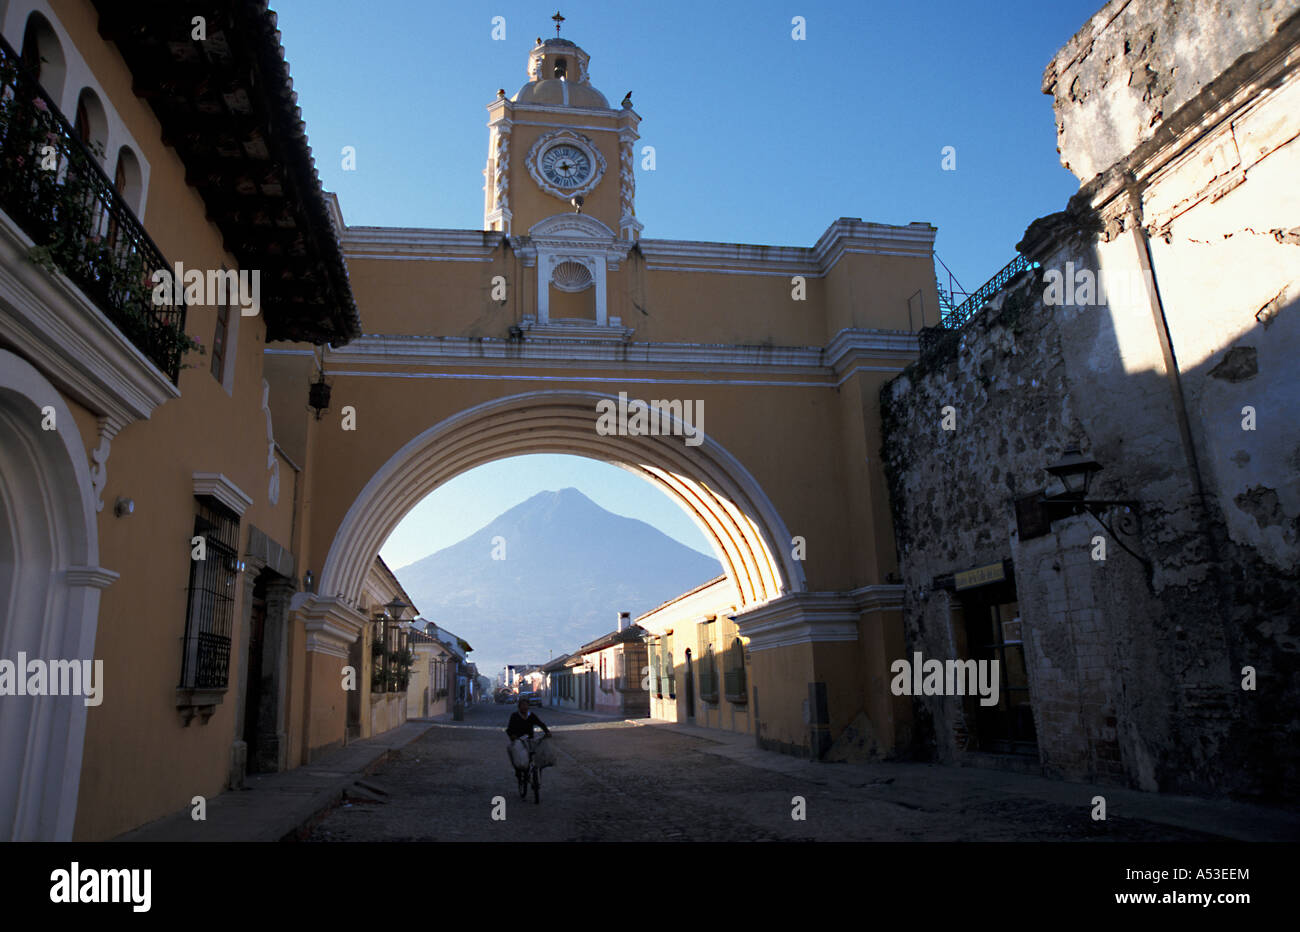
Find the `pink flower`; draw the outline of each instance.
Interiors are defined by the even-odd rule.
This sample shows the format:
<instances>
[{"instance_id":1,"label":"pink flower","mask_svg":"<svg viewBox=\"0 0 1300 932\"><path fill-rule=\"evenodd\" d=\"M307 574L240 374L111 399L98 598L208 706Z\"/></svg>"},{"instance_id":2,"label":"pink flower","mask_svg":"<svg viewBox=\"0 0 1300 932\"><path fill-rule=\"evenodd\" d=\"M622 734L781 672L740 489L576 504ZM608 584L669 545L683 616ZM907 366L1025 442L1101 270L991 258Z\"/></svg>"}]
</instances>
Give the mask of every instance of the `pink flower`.
<instances>
[{"instance_id":1,"label":"pink flower","mask_svg":"<svg viewBox=\"0 0 1300 932\"><path fill-rule=\"evenodd\" d=\"M38 97L34 99L33 103L36 108L37 109L44 112L49 110L47 106L43 99Z\"/></svg>"},{"instance_id":2,"label":"pink flower","mask_svg":"<svg viewBox=\"0 0 1300 932\"><path fill-rule=\"evenodd\" d=\"M16 156L15 159L16 164L21 168L24 164L24 158L21 156Z\"/></svg>"}]
</instances>

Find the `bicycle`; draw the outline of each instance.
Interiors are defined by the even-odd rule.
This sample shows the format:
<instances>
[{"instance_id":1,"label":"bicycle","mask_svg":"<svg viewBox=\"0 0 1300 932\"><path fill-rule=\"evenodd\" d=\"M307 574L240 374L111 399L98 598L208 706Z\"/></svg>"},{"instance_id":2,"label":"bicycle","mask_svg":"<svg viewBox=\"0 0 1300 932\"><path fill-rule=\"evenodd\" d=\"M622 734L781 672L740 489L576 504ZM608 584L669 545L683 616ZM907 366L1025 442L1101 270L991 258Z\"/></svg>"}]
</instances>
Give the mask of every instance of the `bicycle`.
<instances>
[{"instance_id":1,"label":"bicycle","mask_svg":"<svg viewBox=\"0 0 1300 932\"><path fill-rule=\"evenodd\" d=\"M525 742L528 752L528 764L526 768L516 768L520 799L526 799L530 782L533 792L535 805L540 803L540 776L541 768L535 763L535 753L538 742L543 741L551 736L545 735L539 739L535 739L530 736L519 739Z\"/></svg>"}]
</instances>

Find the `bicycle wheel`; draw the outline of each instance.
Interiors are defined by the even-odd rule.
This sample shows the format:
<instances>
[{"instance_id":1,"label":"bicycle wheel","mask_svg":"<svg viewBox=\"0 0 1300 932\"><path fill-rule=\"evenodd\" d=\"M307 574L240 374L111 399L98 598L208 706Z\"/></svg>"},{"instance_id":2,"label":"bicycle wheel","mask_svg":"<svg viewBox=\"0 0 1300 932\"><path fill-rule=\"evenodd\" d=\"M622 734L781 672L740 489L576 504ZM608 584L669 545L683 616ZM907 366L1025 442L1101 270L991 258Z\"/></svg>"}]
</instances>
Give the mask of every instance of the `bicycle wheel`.
<instances>
[{"instance_id":1,"label":"bicycle wheel","mask_svg":"<svg viewBox=\"0 0 1300 932\"><path fill-rule=\"evenodd\" d=\"M519 787L519 794L521 799L526 799L528 788L528 770L521 769L516 771Z\"/></svg>"},{"instance_id":2,"label":"bicycle wheel","mask_svg":"<svg viewBox=\"0 0 1300 932\"><path fill-rule=\"evenodd\" d=\"M532 771L532 785L535 804L540 804L540 768L533 764Z\"/></svg>"}]
</instances>

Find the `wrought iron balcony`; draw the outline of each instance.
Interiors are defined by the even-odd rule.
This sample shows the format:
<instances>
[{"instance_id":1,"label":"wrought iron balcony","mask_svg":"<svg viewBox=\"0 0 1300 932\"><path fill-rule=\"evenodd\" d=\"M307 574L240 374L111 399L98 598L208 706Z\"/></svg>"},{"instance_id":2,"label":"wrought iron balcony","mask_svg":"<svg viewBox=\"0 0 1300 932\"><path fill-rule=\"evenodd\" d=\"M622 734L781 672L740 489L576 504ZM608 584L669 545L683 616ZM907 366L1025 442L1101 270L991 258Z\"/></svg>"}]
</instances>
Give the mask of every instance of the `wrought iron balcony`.
<instances>
[{"instance_id":1,"label":"wrought iron balcony","mask_svg":"<svg viewBox=\"0 0 1300 932\"><path fill-rule=\"evenodd\" d=\"M1021 272L1038 265L1022 255L1018 254L1015 258L958 306L949 313L943 316L940 322L940 327L951 330L959 329L969 322L1004 285Z\"/></svg>"},{"instance_id":2,"label":"wrought iron balcony","mask_svg":"<svg viewBox=\"0 0 1300 932\"><path fill-rule=\"evenodd\" d=\"M35 243L32 260L66 275L142 353L175 383L178 379L183 354L192 344L185 334L185 308L180 288L174 289L176 304L155 305L152 301L154 286L149 277L156 271L172 268L81 139L10 45L0 36L0 206Z\"/></svg>"}]
</instances>

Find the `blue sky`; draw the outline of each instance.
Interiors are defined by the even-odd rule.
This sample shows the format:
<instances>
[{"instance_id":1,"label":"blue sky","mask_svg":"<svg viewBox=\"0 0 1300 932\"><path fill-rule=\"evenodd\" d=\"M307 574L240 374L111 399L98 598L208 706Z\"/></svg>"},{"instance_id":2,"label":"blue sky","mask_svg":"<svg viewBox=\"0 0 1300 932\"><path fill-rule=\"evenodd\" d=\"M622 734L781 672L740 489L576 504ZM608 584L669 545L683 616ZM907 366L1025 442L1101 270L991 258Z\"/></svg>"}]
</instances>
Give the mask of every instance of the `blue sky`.
<instances>
[{"instance_id":1,"label":"blue sky","mask_svg":"<svg viewBox=\"0 0 1300 932\"><path fill-rule=\"evenodd\" d=\"M615 3L562 3L564 34L591 54L590 78L614 106L632 89L644 143L656 148L656 171L638 171L637 206L647 237L809 246L840 215L887 223L931 222L939 228L936 250L970 291L1006 264L1029 221L1062 208L1079 183L1058 164L1051 99L1041 93L1042 71L1052 56L1102 5L1101 0L1010 0L1000 3L857 0L853 2ZM284 0L274 5L323 185L337 193L348 224L481 229L487 137L485 108L501 86L512 96L525 81L526 56L536 36L553 35L554 0L537 2ZM357 148L356 172L342 171L340 151L347 144ZM957 170L941 171L941 150L956 147ZM506 19L506 40L491 39L493 16ZM793 16L806 19L806 40L791 39Z\"/></svg>"},{"instance_id":2,"label":"blue sky","mask_svg":"<svg viewBox=\"0 0 1300 932\"><path fill-rule=\"evenodd\" d=\"M1079 182L1058 164L1051 99L1041 93L1042 71L1054 53L1098 10L1103 0L1009 0L994 7L978 2L697 2L617 3L563 2L564 34L591 54L590 78L615 107L629 89L641 121L642 143L656 149L656 171L637 170L637 209L647 237L809 246L841 215L888 223L927 221L939 227L936 250L967 290L974 290L1010 260L1026 226L1036 217L1062 209ZM281 0L274 6L323 186L337 193L348 224L479 229L482 221L486 107L501 86L512 96L525 81L526 56L536 37L553 35L554 3ZM397 567L460 539L538 490L575 486L608 509L645 520L696 549L709 550L693 524L662 494L635 476L593 461L547 456L499 462L450 482L415 510L382 552ZM342 171L342 147L356 148L356 171ZM956 171L941 170L944 146L956 148ZM791 39L794 16L805 18L806 40ZM505 17L505 41L491 38L495 16Z\"/></svg>"}]
</instances>

